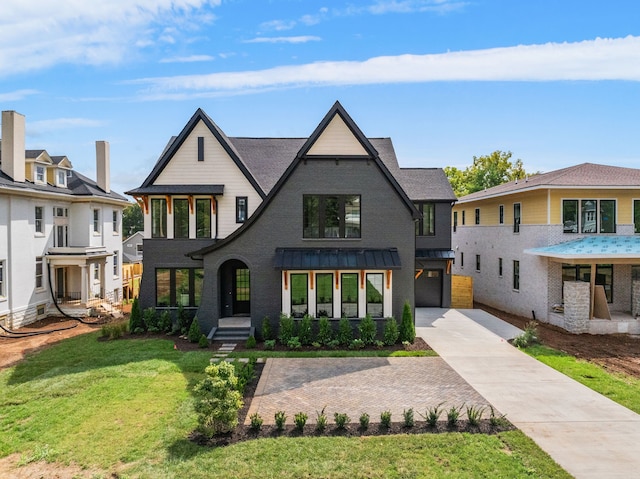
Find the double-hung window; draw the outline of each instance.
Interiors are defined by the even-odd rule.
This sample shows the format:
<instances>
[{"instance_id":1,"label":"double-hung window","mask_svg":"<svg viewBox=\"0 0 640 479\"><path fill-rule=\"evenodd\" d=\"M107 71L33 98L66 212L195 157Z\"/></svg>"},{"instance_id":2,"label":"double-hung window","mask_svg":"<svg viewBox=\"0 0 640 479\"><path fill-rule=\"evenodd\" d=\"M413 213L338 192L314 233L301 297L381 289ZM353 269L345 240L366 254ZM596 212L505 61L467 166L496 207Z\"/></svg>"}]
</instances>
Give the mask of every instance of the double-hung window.
<instances>
[{"instance_id":1,"label":"double-hung window","mask_svg":"<svg viewBox=\"0 0 640 479\"><path fill-rule=\"evenodd\" d=\"M118 251L114 251L113 258L113 276L116 277L120 275L119 266L119 253Z\"/></svg>"},{"instance_id":2,"label":"double-hung window","mask_svg":"<svg viewBox=\"0 0 640 479\"><path fill-rule=\"evenodd\" d=\"M212 216L211 199L199 198L195 200L196 212L196 238L211 238L211 220Z\"/></svg>"},{"instance_id":3,"label":"double-hung window","mask_svg":"<svg viewBox=\"0 0 640 479\"><path fill-rule=\"evenodd\" d=\"M115 235L119 232L119 222L118 213L116 210L112 211L112 230Z\"/></svg>"},{"instance_id":4,"label":"double-hung window","mask_svg":"<svg viewBox=\"0 0 640 479\"><path fill-rule=\"evenodd\" d=\"M45 168L44 166L36 165L35 168L35 182L40 183L45 183Z\"/></svg>"},{"instance_id":5,"label":"double-hung window","mask_svg":"<svg viewBox=\"0 0 640 479\"><path fill-rule=\"evenodd\" d=\"M98 209L93 209L93 232L97 234L100 233L100 210Z\"/></svg>"},{"instance_id":6,"label":"double-hung window","mask_svg":"<svg viewBox=\"0 0 640 479\"><path fill-rule=\"evenodd\" d=\"M35 264L35 284L36 288L43 288L43 258L41 257L36 257Z\"/></svg>"},{"instance_id":7,"label":"double-hung window","mask_svg":"<svg viewBox=\"0 0 640 479\"><path fill-rule=\"evenodd\" d=\"M156 198L151 200L151 208L152 238L167 238L167 206L166 199L162 198Z\"/></svg>"},{"instance_id":8,"label":"double-hung window","mask_svg":"<svg viewBox=\"0 0 640 479\"><path fill-rule=\"evenodd\" d=\"M41 234L45 233L44 232L44 207L40 206L36 206L35 209L35 232Z\"/></svg>"},{"instance_id":9,"label":"double-hung window","mask_svg":"<svg viewBox=\"0 0 640 479\"><path fill-rule=\"evenodd\" d=\"M189 210L188 199L184 198L173 198L173 212L174 234L174 238L189 238Z\"/></svg>"},{"instance_id":10,"label":"double-hung window","mask_svg":"<svg viewBox=\"0 0 640 479\"><path fill-rule=\"evenodd\" d=\"M422 218L416 222L416 236L435 236L435 203L414 203L415 207L422 213Z\"/></svg>"},{"instance_id":11,"label":"double-hung window","mask_svg":"<svg viewBox=\"0 0 640 479\"><path fill-rule=\"evenodd\" d=\"M360 211L360 195L303 195L303 238L360 238Z\"/></svg>"},{"instance_id":12,"label":"double-hung window","mask_svg":"<svg viewBox=\"0 0 640 479\"><path fill-rule=\"evenodd\" d=\"M513 229L514 233L519 233L520 231L521 217L521 204L519 203L514 203L513 208Z\"/></svg>"},{"instance_id":13,"label":"double-hung window","mask_svg":"<svg viewBox=\"0 0 640 479\"><path fill-rule=\"evenodd\" d=\"M518 260L514 260L513 263L513 289L515 290L519 290L520 288L520 263Z\"/></svg>"}]
</instances>

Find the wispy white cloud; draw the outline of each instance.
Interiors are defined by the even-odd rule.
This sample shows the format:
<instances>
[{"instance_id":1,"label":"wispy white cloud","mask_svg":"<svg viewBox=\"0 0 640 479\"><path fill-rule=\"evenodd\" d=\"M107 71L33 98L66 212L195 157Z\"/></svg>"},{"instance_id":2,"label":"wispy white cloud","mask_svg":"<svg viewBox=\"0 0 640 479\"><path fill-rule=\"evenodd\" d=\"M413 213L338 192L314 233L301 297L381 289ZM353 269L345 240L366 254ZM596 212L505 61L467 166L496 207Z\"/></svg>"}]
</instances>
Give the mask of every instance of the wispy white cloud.
<instances>
[{"instance_id":1,"label":"wispy white cloud","mask_svg":"<svg viewBox=\"0 0 640 479\"><path fill-rule=\"evenodd\" d=\"M20 89L22 90L11 91L13 92L0 93L0 102L18 101L32 95L38 94L39 92L38 90L30 89Z\"/></svg>"},{"instance_id":2,"label":"wispy white cloud","mask_svg":"<svg viewBox=\"0 0 640 479\"><path fill-rule=\"evenodd\" d=\"M322 39L317 36L292 36L290 37L259 37L249 40L247 40L243 43L291 43L295 44L300 43L305 43L313 41L319 41Z\"/></svg>"},{"instance_id":3,"label":"wispy white cloud","mask_svg":"<svg viewBox=\"0 0 640 479\"><path fill-rule=\"evenodd\" d=\"M290 66L281 66L262 70L137 79L127 83L144 85L148 88L139 94L145 99L180 99L192 96L209 96L225 94L235 94L279 88L348 85L414 83L444 81L544 81L617 80L640 81L640 37L629 36L624 38L590 40L573 43L552 43L423 55L407 55L375 57L364 61L329 61Z\"/></svg>"},{"instance_id":4,"label":"wispy white cloud","mask_svg":"<svg viewBox=\"0 0 640 479\"><path fill-rule=\"evenodd\" d=\"M209 55L189 55L191 56L186 56L167 58L160 60L160 63L183 63L204 62L213 61L215 58Z\"/></svg>"},{"instance_id":5,"label":"wispy white cloud","mask_svg":"<svg viewBox=\"0 0 640 479\"><path fill-rule=\"evenodd\" d=\"M50 132L68 129L87 128L92 128L104 126L106 122L83 118L57 118L55 119L44 120L29 122L27 124L27 134L32 137L36 137Z\"/></svg>"},{"instance_id":6,"label":"wispy white cloud","mask_svg":"<svg viewBox=\"0 0 640 479\"><path fill-rule=\"evenodd\" d=\"M209 8L220 5L221 0L111 0L107 2L95 2L71 0L58 0L54 2L43 2L39 0L2 0L2 14L0 18L0 76L4 76L47 68L62 63L99 65L119 62L131 55L133 50L161 42L170 43L175 42L178 32L176 26L186 29L203 22L211 22L213 18Z\"/></svg>"}]
</instances>

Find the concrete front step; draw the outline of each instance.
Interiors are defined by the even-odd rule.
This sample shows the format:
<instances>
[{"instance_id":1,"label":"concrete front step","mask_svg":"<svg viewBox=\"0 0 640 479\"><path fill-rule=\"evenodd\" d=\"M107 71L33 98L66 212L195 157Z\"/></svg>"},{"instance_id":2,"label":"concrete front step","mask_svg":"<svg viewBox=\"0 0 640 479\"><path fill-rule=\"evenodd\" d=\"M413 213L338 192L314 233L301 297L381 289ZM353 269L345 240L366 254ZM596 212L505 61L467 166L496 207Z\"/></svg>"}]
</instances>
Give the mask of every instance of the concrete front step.
<instances>
[{"instance_id":1,"label":"concrete front step","mask_svg":"<svg viewBox=\"0 0 640 479\"><path fill-rule=\"evenodd\" d=\"M223 327L213 327L208 336L209 341L246 341L251 336L255 336L255 327Z\"/></svg>"}]
</instances>

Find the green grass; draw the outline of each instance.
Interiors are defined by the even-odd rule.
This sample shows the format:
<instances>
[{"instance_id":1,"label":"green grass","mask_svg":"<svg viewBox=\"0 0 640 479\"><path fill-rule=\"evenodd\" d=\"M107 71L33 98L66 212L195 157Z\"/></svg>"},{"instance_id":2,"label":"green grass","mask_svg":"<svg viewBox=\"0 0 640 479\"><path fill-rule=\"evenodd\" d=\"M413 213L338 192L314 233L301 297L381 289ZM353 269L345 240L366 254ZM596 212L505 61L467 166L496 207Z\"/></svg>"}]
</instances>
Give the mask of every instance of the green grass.
<instances>
[{"instance_id":1,"label":"green grass","mask_svg":"<svg viewBox=\"0 0 640 479\"><path fill-rule=\"evenodd\" d=\"M237 358L314 358L329 357L334 358L357 357L434 357L438 356L436 352L432 350L410 351L401 350L397 351L383 350L331 350L301 351L289 350L285 351L253 350L247 350L239 352L231 352L228 357Z\"/></svg>"},{"instance_id":2,"label":"green grass","mask_svg":"<svg viewBox=\"0 0 640 479\"><path fill-rule=\"evenodd\" d=\"M196 425L191 388L202 376L212 352L202 351L184 353L173 349L173 342L164 340L126 340L99 342L94 333L70 339L30 356L17 366L0 372L0 458L17 452L23 465L38 461L69 463L103 471L103 478L114 472L123 478L201 478L256 477L407 478L411 477L564 478L570 477L530 440L517 430L492 436L458 433L372 437L288 437L250 441L223 448L205 448L186 439Z\"/></svg>"},{"instance_id":3,"label":"green grass","mask_svg":"<svg viewBox=\"0 0 640 479\"><path fill-rule=\"evenodd\" d=\"M522 349L528 354L540 361L616 402L639 414L640 414L640 380L630 376L610 373L600 366L574 357L557 350L541 345L535 345Z\"/></svg>"}]
</instances>

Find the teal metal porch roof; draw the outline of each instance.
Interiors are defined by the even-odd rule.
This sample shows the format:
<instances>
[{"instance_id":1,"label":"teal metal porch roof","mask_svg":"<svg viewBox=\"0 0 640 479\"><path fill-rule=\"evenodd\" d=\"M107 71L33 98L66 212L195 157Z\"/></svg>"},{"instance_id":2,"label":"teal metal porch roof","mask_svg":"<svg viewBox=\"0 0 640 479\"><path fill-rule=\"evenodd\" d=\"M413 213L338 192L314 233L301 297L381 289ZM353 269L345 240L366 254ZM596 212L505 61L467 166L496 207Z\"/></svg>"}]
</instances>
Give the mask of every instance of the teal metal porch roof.
<instances>
[{"instance_id":1,"label":"teal metal porch roof","mask_svg":"<svg viewBox=\"0 0 640 479\"><path fill-rule=\"evenodd\" d=\"M574 263L581 261L588 263L596 262L601 263L619 263L640 264L640 236L615 236L593 235L545 247L533 248L524 250L525 253L549 258L556 261L562 260Z\"/></svg>"}]
</instances>

